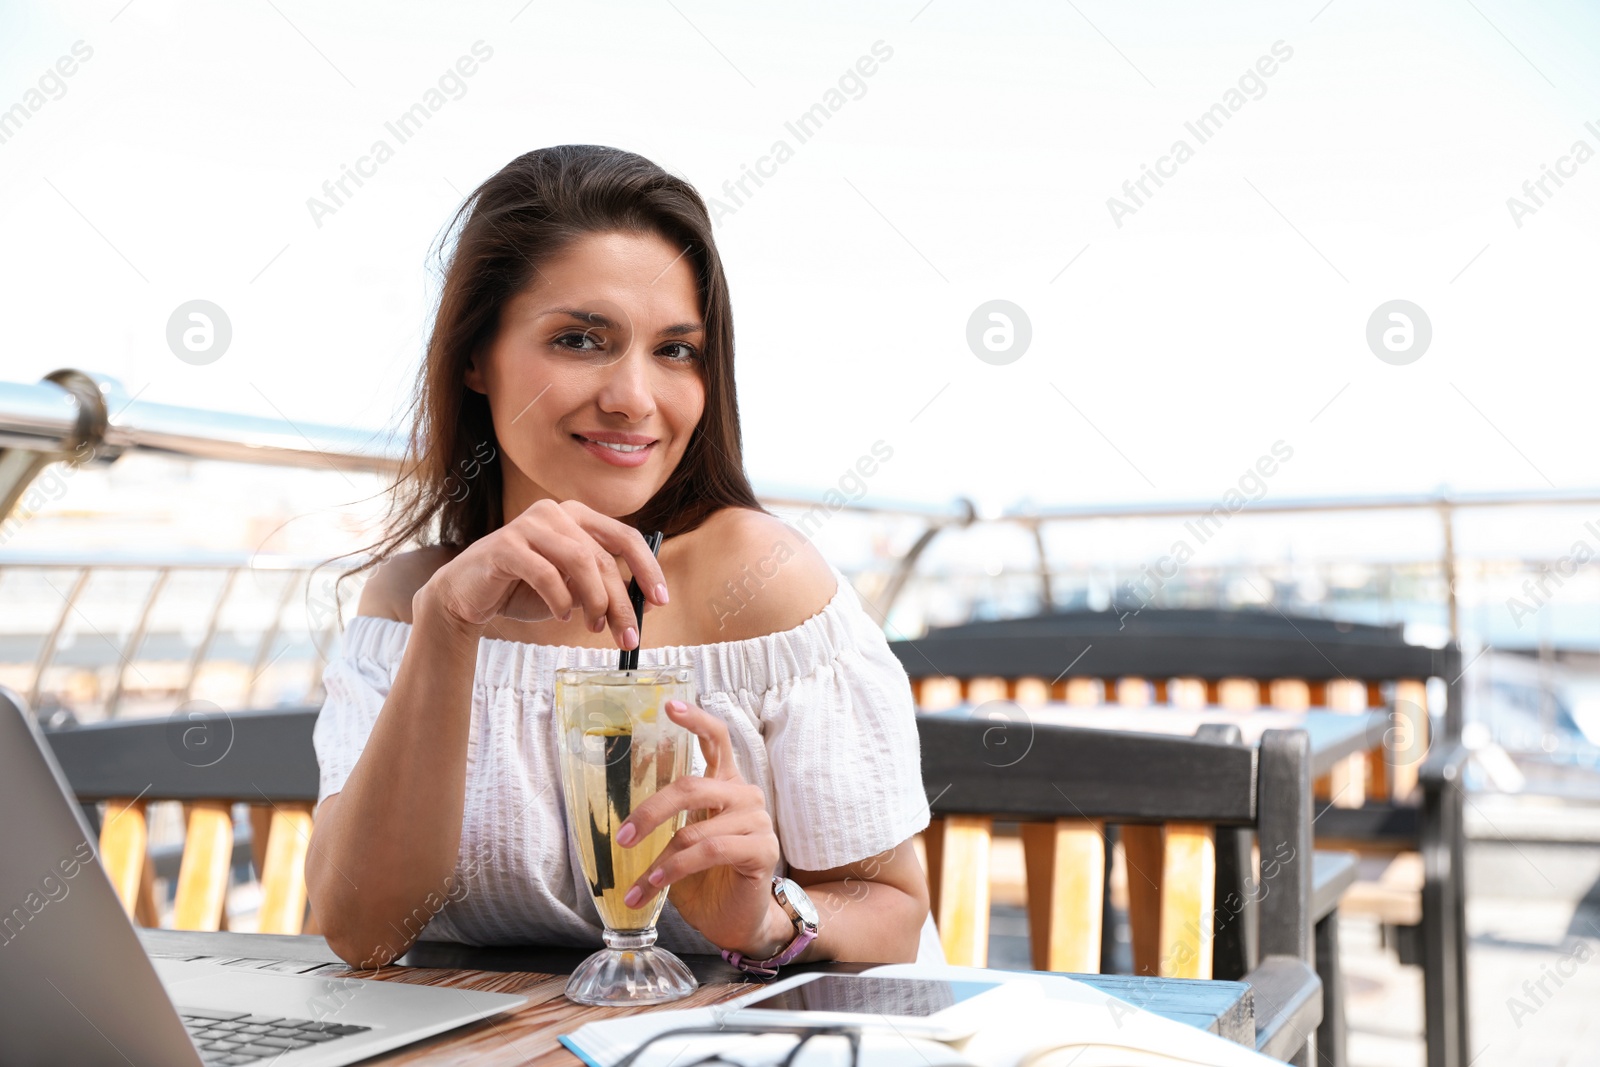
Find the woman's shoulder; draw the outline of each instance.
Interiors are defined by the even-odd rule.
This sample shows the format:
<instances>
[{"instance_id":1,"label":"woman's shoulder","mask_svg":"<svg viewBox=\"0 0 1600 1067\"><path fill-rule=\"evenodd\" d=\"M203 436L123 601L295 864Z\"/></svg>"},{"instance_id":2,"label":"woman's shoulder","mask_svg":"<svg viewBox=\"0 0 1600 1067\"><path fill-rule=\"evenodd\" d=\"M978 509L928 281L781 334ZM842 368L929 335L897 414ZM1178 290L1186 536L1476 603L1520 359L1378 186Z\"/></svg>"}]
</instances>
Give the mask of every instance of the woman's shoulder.
<instances>
[{"instance_id":1,"label":"woman's shoulder","mask_svg":"<svg viewBox=\"0 0 1600 1067\"><path fill-rule=\"evenodd\" d=\"M727 507L714 512L690 533L663 546L663 563L671 568L670 581L675 603L686 594L693 609L689 629L712 641L741 641L792 630L827 608L839 589L832 566L806 537L777 516L751 508ZM356 614L412 623L412 597L460 549L435 544L396 554L377 566L362 589Z\"/></svg>"},{"instance_id":2,"label":"woman's shoulder","mask_svg":"<svg viewBox=\"0 0 1600 1067\"><path fill-rule=\"evenodd\" d=\"M745 640L795 629L827 607L839 589L834 570L812 542L780 518L769 513L742 507L727 507L716 512L695 531L699 536L692 584L698 601L706 606L719 641Z\"/></svg>"},{"instance_id":3,"label":"woman's shoulder","mask_svg":"<svg viewBox=\"0 0 1600 1067\"><path fill-rule=\"evenodd\" d=\"M357 610L357 615L378 617L408 623L412 623L412 598L437 570L456 555L459 550L446 545L433 545L395 554L379 565L363 586Z\"/></svg>"}]
</instances>

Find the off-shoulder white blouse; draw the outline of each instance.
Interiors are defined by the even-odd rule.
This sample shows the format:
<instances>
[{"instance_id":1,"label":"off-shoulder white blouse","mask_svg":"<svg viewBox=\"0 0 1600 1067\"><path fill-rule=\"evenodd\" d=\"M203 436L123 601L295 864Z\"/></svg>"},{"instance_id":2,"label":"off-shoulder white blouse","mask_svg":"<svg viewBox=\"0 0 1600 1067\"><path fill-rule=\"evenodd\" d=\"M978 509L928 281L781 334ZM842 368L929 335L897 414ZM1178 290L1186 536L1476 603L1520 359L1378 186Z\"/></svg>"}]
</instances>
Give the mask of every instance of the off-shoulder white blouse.
<instances>
[{"instance_id":1,"label":"off-shoulder white blouse","mask_svg":"<svg viewBox=\"0 0 1600 1067\"><path fill-rule=\"evenodd\" d=\"M699 705L727 722L740 772L763 788L786 866L820 871L882 854L926 827L929 821L909 677L844 575L830 564L839 587L824 609L793 629L740 641L640 649L640 668L682 663L694 667ZM616 666L618 650L480 639L468 744L464 822L453 893L419 937L472 944L543 944L599 947L602 928L567 833L552 718L553 677L557 668ZM340 791L360 755L398 671L412 626L395 620L355 615L346 628L340 654L324 668L326 699L313 731L320 772L319 801ZM674 951L712 953L716 949L668 904L659 925L660 943ZM943 962L930 917L923 930L921 960ZM697 750L695 773L705 768Z\"/></svg>"}]
</instances>

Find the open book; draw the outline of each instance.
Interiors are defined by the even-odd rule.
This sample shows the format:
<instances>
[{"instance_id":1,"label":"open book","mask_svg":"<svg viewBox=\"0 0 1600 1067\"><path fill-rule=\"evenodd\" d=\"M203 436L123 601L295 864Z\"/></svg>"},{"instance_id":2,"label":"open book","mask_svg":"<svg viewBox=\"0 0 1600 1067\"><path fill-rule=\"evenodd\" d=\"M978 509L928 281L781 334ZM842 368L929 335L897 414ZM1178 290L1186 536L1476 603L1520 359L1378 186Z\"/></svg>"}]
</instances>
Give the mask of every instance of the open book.
<instances>
[{"instance_id":1,"label":"open book","mask_svg":"<svg viewBox=\"0 0 1600 1067\"><path fill-rule=\"evenodd\" d=\"M861 1037L858 1067L1265 1067L1281 1063L1216 1035L1155 1014L1064 976L1029 973L1025 976L1043 988L1046 1000L1019 1000L1013 1010L998 1009L978 1032L960 1041L944 1042L887 1031L865 1031ZM787 983L779 982L713 1008L657 1011L587 1024L559 1040L591 1067L610 1067L657 1035L684 1027L717 1027L732 1010ZM722 1064L757 1067L779 1064L796 1045L793 1037L736 1033L692 1035L657 1039L630 1067L687 1067L715 1055ZM903 964L870 969L864 975L937 978L978 982L1003 980L1005 972L964 967ZM840 1038L809 1042L793 1067L851 1067L848 1045Z\"/></svg>"}]
</instances>

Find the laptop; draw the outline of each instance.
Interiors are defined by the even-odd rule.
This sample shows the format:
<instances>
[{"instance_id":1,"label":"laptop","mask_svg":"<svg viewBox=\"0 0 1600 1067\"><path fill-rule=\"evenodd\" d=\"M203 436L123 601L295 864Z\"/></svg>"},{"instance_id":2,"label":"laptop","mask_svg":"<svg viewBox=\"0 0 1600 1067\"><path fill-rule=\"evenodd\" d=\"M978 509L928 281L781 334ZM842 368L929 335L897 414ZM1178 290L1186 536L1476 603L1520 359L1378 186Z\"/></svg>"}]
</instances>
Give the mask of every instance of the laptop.
<instances>
[{"instance_id":1,"label":"laptop","mask_svg":"<svg viewBox=\"0 0 1600 1067\"><path fill-rule=\"evenodd\" d=\"M529 1003L530 997L342 977L342 966L315 960L242 960L230 957L149 956L98 860L98 840L90 831L49 746L18 695L0 686L0 1067L71 1064L77 1067L138 1067L252 1064L280 1067L338 1067Z\"/></svg>"}]
</instances>

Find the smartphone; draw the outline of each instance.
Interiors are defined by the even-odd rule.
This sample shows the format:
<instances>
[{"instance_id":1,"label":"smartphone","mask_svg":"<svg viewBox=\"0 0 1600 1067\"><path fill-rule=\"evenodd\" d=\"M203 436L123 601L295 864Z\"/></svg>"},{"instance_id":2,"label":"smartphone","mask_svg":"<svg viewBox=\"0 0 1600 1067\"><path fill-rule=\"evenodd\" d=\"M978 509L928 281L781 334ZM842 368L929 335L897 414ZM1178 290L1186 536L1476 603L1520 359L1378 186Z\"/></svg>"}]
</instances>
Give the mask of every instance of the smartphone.
<instances>
[{"instance_id":1,"label":"smartphone","mask_svg":"<svg viewBox=\"0 0 1600 1067\"><path fill-rule=\"evenodd\" d=\"M999 1006L1020 999L1043 999L1043 989L1035 982L1023 979L998 982L824 974L801 976L747 1002L730 1014L727 1021L755 1025L823 1024L883 1028L906 1034L947 1041L968 1038L985 1024Z\"/></svg>"}]
</instances>

